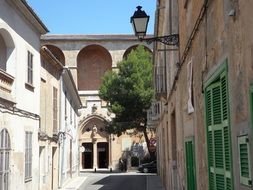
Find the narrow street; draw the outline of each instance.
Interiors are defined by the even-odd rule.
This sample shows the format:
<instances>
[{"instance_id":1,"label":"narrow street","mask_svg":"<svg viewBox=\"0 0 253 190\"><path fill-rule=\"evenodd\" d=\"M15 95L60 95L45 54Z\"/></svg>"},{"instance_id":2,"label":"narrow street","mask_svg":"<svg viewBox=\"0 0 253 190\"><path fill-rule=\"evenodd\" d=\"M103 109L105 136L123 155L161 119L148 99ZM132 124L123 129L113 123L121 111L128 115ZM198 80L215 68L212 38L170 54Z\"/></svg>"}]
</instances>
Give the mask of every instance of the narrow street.
<instances>
[{"instance_id":1,"label":"narrow street","mask_svg":"<svg viewBox=\"0 0 253 190\"><path fill-rule=\"evenodd\" d=\"M148 179L153 179L157 176L153 174L144 174L133 172L129 172L131 173L84 173L80 175L86 177L86 179L79 189L82 190L150 190L155 189L149 185L151 181ZM154 188L157 189L163 189L161 188Z\"/></svg>"}]
</instances>

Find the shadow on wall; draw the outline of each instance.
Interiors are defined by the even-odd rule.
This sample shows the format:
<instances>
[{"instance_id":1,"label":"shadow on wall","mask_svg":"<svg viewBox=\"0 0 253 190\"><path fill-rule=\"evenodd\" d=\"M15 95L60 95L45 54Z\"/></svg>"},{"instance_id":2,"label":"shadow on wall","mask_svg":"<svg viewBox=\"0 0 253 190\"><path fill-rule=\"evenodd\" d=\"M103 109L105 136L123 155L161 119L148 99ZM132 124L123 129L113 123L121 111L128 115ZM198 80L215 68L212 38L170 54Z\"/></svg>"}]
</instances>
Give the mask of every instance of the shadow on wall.
<instances>
[{"instance_id":1,"label":"shadow on wall","mask_svg":"<svg viewBox=\"0 0 253 190\"><path fill-rule=\"evenodd\" d=\"M145 163L150 162L151 159L149 154L147 150L145 148L142 143L132 143L131 148L126 148L123 152L119 160L119 162L118 167L120 171L127 171L133 169L134 169L140 165L141 164Z\"/></svg>"}]
</instances>

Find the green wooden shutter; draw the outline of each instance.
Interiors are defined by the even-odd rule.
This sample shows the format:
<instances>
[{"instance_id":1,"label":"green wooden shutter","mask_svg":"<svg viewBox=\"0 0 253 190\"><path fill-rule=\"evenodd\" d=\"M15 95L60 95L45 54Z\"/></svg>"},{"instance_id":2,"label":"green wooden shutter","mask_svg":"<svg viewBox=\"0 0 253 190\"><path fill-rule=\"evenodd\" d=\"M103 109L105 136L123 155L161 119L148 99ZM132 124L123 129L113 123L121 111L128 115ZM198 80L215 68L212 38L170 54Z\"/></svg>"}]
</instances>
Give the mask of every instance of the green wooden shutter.
<instances>
[{"instance_id":1,"label":"green wooden shutter","mask_svg":"<svg viewBox=\"0 0 253 190\"><path fill-rule=\"evenodd\" d=\"M249 155L250 155L249 150L249 143L248 136L244 135L246 136L242 136L238 137L238 146L239 154L240 172L240 183L245 185L250 186L252 185L251 170L250 158Z\"/></svg>"},{"instance_id":2,"label":"green wooden shutter","mask_svg":"<svg viewBox=\"0 0 253 190\"><path fill-rule=\"evenodd\" d=\"M185 142L185 148L186 160L186 164L187 182L187 190L196 190L196 177L195 160L195 154L194 152L193 141L191 140Z\"/></svg>"},{"instance_id":3,"label":"green wooden shutter","mask_svg":"<svg viewBox=\"0 0 253 190\"><path fill-rule=\"evenodd\" d=\"M226 72L223 72L218 78L205 89L206 109L206 114L207 136L207 142L208 146L207 148L209 164L209 190L228 190L232 189L231 163L231 150L229 121L228 106L227 81L226 76Z\"/></svg>"}]
</instances>

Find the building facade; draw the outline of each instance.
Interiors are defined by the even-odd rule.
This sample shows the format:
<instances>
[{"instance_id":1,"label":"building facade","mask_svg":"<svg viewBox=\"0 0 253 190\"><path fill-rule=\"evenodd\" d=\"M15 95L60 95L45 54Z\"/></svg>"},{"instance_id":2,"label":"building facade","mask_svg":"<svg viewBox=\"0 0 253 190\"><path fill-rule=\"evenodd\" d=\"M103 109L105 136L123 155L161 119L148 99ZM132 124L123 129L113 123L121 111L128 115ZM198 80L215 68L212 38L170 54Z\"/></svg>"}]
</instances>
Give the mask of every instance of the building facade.
<instances>
[{"instance_id":1,"label":"building facade","mask_svg":"<svg viewBox=\"0 0 253 190\"><path fill-rule=\"evenodd\" d=\"M46 47L42 47L40 53L41 51L41 64L40 99L40 110L41 124L39 132L39 168L40 172L39 189L45 189L45 190L49 188L54 189L58 188L58 181L59 165L58 163L59 159L58 138L57 134L59 130L59 111L62 109L58 109L60 106L59 100L60 98L61 73L64 66L54 57L52 52Z\"/></svg>"},{"instance_id":2,"label":"building facade","mask_svg":"<svg viewBox=\"0 0 253 190\"><path fill-rule=\"evenodd\" d=\"M38 157L39 153L38 134L40 126L40 62L40 36L48 31L47 29L25 1L2 0L0 3L0 89L0 149L0 189L6 190L13 189L27 190L38 189L39 177L39 164Z\"/></svg>"},{"instance_id":3,"label":"building facade","mask_svg":"<svg viewBox=\"0 0 253 190\"><path fill-rule=\"evenodd\" d=\"M132 147L140 147L134 149L135 154L138 154L138 149L144 155L146 151L146 147L143 136L140 134L133 137L133 138L128 134L118 137L115 135L111 135L105 132L106 125L110 122L114 115L108 111L106 107L107 103L100 99L98 95L98 90L105 72L111 70L117 70L117 63L127 56L139 43L134 36L128 35L44 35L42 38L42 44L45 45L53 46L58 49L60 49L65 58L66 67L68 67L73 75L83 107L79 110L81 115L79 118L78 128L80 153L79 158L79 167L81 171L91 170L106 169L116 170L119 169L119 160L122 158L127 159L132 151ZM147 50L151 51L152 46L146 46Z\"/></svg>"},{"instance_id":4,"label":"building facade","mask_svg":"<svg viewBox=\"0 0 253 190\"><path fill-rule=\"evenodd\" d=\"M252 189L252 176L253 168L251 164L253 160L252 141L252 48L252 12L250 8L253 4L249 1L226 0L220 1L196 1L158 0L157 4L156 19L156 32L158 36L174 34L179 34L179 46L165 47L161 44L156 44L154 49L155 63L155 68L164 67L163 77L158 76L162 73L155 70L154 76L157 93L157 100L161 105L161 111L159 115L159 119L156 123L159 151L159 174L162 178L166 189L243 189L241 190ZM162 92L160 86L164 86Z\"/></svg>"},{"instance_id":5,"label":"building facade","mask_svg":"<svg viewBox=\"0 0 253 190\"><path fill-rule=\"evenodd\" d=\"M40 103L41 109L40 113L41 117L41 124L39 136L40 152L39 151L40 167L40 189L58 189L58 187L62 187L69 179L77 175L79 170L79 160L78 158L79 154L78 131L78 109L82 107L81 102L71 73L67 67L65 67L65 61L64 57L59 50L51 46L42 46L41 49L42 60L41 71L41 90L40 92L41 96Z\"/></svg>"}]
</instances>

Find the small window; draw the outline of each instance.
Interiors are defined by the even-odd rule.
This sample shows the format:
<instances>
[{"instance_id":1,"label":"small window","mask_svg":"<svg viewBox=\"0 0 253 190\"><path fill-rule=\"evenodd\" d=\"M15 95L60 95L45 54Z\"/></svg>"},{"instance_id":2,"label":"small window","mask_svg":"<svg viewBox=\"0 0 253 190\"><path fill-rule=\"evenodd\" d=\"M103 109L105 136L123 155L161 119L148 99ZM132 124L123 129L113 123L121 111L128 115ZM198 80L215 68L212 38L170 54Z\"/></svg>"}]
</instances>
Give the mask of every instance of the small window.
<instances>
[{"instance_id":1,"label":"small window","mask_svg":"<svg viewBox=\"0 0 253 190\"><path fill-rule=\"evenodd\" d=\"M29 51L28 50L27 65L27 83L31 85L33 84L33 54Z\"/></svg>"},{"instance_id":2,"label":"small window","mask_svg":"<svg viewBox=\"0 0 253 190\"><path fill-rule=\"evenodd\" d=\"M247 135L243 136L238 137L238 145L240 169L240 183L248 186L252 186L251 169L250 157L249 146L249 140Z\"/></svg>"},{"instance_id":3,"label":"small window","mask_svg":"<svg viewBox=\"0 0 253 190\"><path fill-rule=\"evenodd\" d=\"M26 132L25 135L25 181L30 180L32 177L32 132Z\"/></svg>"}]
</instances>

